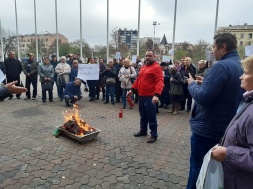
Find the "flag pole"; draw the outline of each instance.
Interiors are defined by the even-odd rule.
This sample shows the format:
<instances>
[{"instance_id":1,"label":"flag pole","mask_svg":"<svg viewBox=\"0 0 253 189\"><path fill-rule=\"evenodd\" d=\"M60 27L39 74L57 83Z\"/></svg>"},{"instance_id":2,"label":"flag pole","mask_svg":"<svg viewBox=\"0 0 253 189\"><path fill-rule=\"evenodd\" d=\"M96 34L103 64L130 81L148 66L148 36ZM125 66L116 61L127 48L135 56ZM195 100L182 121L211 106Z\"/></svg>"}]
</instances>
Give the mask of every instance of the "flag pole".
<instances>
[{"instance_id":1,"label":"flag pole","mask_svg":"<svg viewBox=\"0 0 253 189\"><path fill-rule=\"evenodd\" d=\"M1 45L1 52L2 60L3 62L5 58L4 55L4 51L3 47L4 49L3 42L3 38L2 31L1 18L0 21L0 31Z\"/></svg>"},{"instance_id":2,"label":"flag pole","mask_svg":"<svg viewBox=\"0 0 253 189\"><path fill-rule=\"evenodd\" d=\"M83 41L82 38L83 40L82 35L82 2L81 1L83 0L80 0L80 58L83 62L83 55L82 48L83 46L82 41Z\"/></svg>"},{"instance_id":3,"label":"flag pole","mask_svg":"<svg viewBox=\"0 0 253 189\"><path fill-rule=\"evenodd\" d=\"M176 18L177 4L177 0L175 0L175 4L174 15L174 20L173 29L173 33L172 48L172 57L171 60L172 58L172 63L174 63L174 53L175 39L175 34L176 22Z\"/></svg>"},{"instance_id":4,"label":"flag pole","mask_svg":"<svg viewBox=\"0 0 253 189\"><path fill-rule=\"evenodd\" d=\"M18 26L17 11L17 9L16 0L14 0L15 6L15 12L16 26L16 36L17 46L18 60L20 60L20 56L19 41Z\"/></svg>"},{"instance_id":5,"label":"flag pole","mask_svg":"<svg viewBox=\"0 0 253 189\"><path fill-rule=\"evenodd\" d=\"M109 60L109 0L107 0L107 64Z\"/></svg>"},{"instance_id":6,"label":"flag pole","mask_svg":"<svg viewBox=\"0 0 253 189\"><path fill-rule=\"evenodd\" d=\"M55 0L55 10L56 24L56 48L57 60L59 60L59 46L58 31L58 25L57 10L57 0Z\"/></svg>"},{"instance_id":7,"label":"flag pole","mask_svg":"<svg viewBox=\"0 0 253 189\"><path fill-rule=\"evenodd\" d=\"M35 26L35 36L36 50L36 57L37 61L39 61L38 54L38 42L37 29L37 25L36 10L36 0L34 0L34 12Z\"/></svg>"},{"instance_id":8,"label":"flag pole","mask_svg":"<svg viewBox=\"0 0 253 189\"><path fill-rule=\"evenodd\" d=\"M217 0L216 11L215 25L214 31L214 35L216 35L217 28L218 16L219 2L219 0Z\"/></svg>"},{"instance_id":9,"label":"flag pole","mask_svg":"<svg viewBox=\"0 0 253 189\"><path fill-rule=\"evenodd\" d=\"M140 14L141 4L141 0L139 0L138 15L138 29L137 44L137 56L139 56L140 44L140 39L139 41L140 33Z\"/></svg>"}]
</instances>

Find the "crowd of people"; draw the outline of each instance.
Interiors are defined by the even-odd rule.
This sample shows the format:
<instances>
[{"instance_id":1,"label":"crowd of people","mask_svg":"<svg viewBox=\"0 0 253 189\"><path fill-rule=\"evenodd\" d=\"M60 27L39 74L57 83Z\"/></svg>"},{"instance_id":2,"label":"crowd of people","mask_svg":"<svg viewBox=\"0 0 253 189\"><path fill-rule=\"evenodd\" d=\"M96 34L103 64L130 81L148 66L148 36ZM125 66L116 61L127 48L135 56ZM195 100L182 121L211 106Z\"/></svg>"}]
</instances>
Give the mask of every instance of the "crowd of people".
<instances>
[{"instance_id":1,"label":"crowd of people","mask_svg":"<svg viewBox=\"0 0 253 189\"><path fill-rule=\"evenodd\" d=\"M41 99L44 104L46 101L53 102L53 86L56 85L57 93L58 97L61 101L65 100L66 106L71 106L65 99L71 97L70 101L73 102L72 96L65 97L67 93L76 92L76 90L70 91L75 88L71 88L67 87L68 83L77 84L74 86L80 87L82 82L85 87L85 92L89 92L89 101L92 102L101 98L105 105L110 102L113 106L116 103L122 102L122 109L126 108L127 106L126 94L131 88L134 82L138 76L142 67L146 64L146 60L142 63L138 57L136 62L131 62L128 58L124 58L109 60L107 64L105 64L103 58L88 58L87 64L99 64L99 80L91 80L74 82L76 81L78 73L78 66L81 62L78 57L75 57L72 53L67 56L62 56L58 62L55 54L50 57L44 57L42 63L39 64L35 59L33 53L28 54L29 59L21 65L20 61L15 58L15 52L11 51L8 58L1 65L1 69L6 76L7 83L17 81L17 86L22 86L23 84L20 80L20 75L22 71L25 75L25 83L24 87L27 88L25 100L33 99L38 99L37 89L38 77L41 84L42 92ZM159 113L158 107L167 109L171 106L170 112L174 115L178 114L179 110L184 110L187 99L187 112L190 112L192 103L192 99L187 88L188 85L185 79L189 77L189 72L196 76L196 68L191 63L191 57L185 57L174 65L170 62L164 62L160 63L164 79L164 85L162 93L159 97L160 104L156 106L156 113ZM136 91L130 98L137 104L139 101L139 95ZM203 72L206 68L202 66L198 70ZM13 95L9 94L9 100L13 99ZM17 99L21 99L20 94L16 94ZM80 100L82 96L81 91L78 98ZM128 107L131 109L134 107L130 106ZM199 62L203 61L206 66L205 61L202 60Z\"/></svg>"},{"instance_id":2,"label":"crowd of people","mask_svg":"<svg viewBox=\"0 0 253 189\"><path fill-rule=\"evenodd\" d=\"M217 161L222 162L224 174L224 189L250 189L253 185L253 82L253 56L247 58L241 62L237 50L237 41L234 35L227 33L214 35L213 52L216 61L209 69L207 60L199 60L197 68L193 65L190 57L184 57L173 64L167 62L157 63L155 53L151 50L147 51L144 63L138 59L132 65L128 58L114 59L105 64L103 59L99 58L99 80L93 80L83 81L77 78L79 60L69 57L68 61L64 55L58 63L54 54L49 61L48 57L43 58L43 63L39 65L34 59L34 54L29 53L29 60L23 65L16 59L14 51L9 53L9 57L0 68L6 76L8 84L0 88L0 101L9 96L10 101L15 93L18 100L22 92L26 92L26 99L37 99L37 76L39 75L42 88L42 103L47 101L46 91L49 91L49 101L53 103L53 83L57 84L57 94L61 101L65 100L66 106L70 106L82 98L81 83L85 84L85 91L89 93L90 102L100 99L100 92L105 105L109 102L113 105L122 101L122 109L127 107L126 99L131 98L134 102L139 104L140 124L140 130L133 136L138 137L147 136L148 125L151 135L147 142L152 143L158 139L156 114L159 112L158 108L171 108L169 112L176 116L181 109L191 113L190 124L192 133L190 141L191 145L190 168L187 189L195 189L198 176L206 153L212 148L212 158ZM20 87L20 75L22 70L26 76L25 87ZM89 58L87 64L97 64L97 58ZM30 89L30 84L34 85L32 95ZM194 106L192 104L194 98Z\"/></svg>"}]
</instances>

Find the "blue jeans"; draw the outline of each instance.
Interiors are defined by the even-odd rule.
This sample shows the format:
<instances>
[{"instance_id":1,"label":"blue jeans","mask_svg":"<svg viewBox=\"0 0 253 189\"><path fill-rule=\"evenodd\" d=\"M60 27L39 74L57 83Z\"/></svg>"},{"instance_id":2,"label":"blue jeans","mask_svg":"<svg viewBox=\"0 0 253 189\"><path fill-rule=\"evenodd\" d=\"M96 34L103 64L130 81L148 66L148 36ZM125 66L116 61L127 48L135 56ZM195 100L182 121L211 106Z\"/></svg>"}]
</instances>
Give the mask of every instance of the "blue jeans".
<instances>
[{"instance_id":1,"label":"blue jeans","mask_svg":"<svg viewBox=\"0 0 253 189\"><path fill-rule=\"evenodd\" d=\"M157 125L156 110L156 104L153 104L152 102L152 98L154 97L147 97L139 96L139 105L140 123L140 128L143 132L147 132L148 123L151 131L150 132L151 136L156 137L158 137L157 131L158 123Z\"/></svg>"},{"instance_id":2,"label":"blue jeans","mask_svg":"<svg viewBox=\"0 0 253 189\"><path fill-rule=\"evenodd\" d=\"M111 103L114 103L115 87L115 85L110 85L106 84L106 102L109 102L109 92L111 96Z\"/></svg>"},{"instance_id":3,"label":"blue jeans","mask_svg":"<svg viewBox=\"0 0 253 189\"><path fill-rule=\"evenodd\" d=\"M64 95L64 98L66 105L69 105L69 102L73 104L83 98L81 97L83 96L78 96L78 99L72 98L68 95Z\"/></svg>"},{"instance_id":4,"label":"blue jeans","mask_svg":"<svg viewBox=\"0 0 253 189\"><path fill-rule=\"evenodd\" d=\"M67 85L63 86L59 86L59 96L62 100L63 98L63 91L65 90L66 86Z\"/></svg>"},{"instance_id":5,"label":"blue jeans","mask_svg":"<svg viewBox=\"0 0 253 189\"><path fill-rule=\"evenodd\" d=\"M213 147L217 144L219 143L219 139L212 139L201 136L194 133L192 133L191 140L191 147L190 166L190 170L188 180L188 184L186 189L196 189L196 184L198 177L203 161L203 159L207 152Z\"/></svg>"}]
</instances>

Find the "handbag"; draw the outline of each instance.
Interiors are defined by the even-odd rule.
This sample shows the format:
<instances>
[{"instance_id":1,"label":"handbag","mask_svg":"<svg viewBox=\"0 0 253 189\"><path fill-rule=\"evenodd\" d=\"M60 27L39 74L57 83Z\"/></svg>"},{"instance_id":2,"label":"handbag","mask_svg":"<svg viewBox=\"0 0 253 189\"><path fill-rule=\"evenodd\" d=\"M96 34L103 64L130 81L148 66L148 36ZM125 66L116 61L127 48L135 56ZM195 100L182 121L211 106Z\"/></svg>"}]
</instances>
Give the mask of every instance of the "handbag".
<instances>
[{"instance_id":1,"label":"handbag","mask_svg":"<svg viewBox=\"0 0 253 189\"><path fill-rule=\"evenodd\" d=\"M53 90L53 83L51 82L42 82L42 90L47 91Z\"/></svg>"},{"instance_id":2,"label":"handbag","mask_svg":"<svg viewBox=\"0 0 253 189\"><path fill-rule=\"evenodd\" d=\"M180 84L176 84L172 82L170 84L170 94L175 95L182 95L183 93L182 85Z\"/></svg>"},{"instance_id":3,"label":"handbag","mask_svg":"<svg viewBox=\"0 0 253 189\"><path fill-rule=\"evenodd\" d=\"M66 86L66 82L63 76L64 75L60 75L58 79L58 85L62 87Z\"/></svg>"},{"instance_id":4,"label":"handbag","mask_svg":"<svg viewBox=\"0 0 253 189\"><path fill-rule=\"evenodd\" d=\"M107 78L106 80L106 84L109 85L114 85L116 82L115 78Z\"/></svg>"},{"instance_id":5,"label":"handbag","mask_svg":"<svg viewBox=\"0 0 253 189\"><path fill-rule=\"evenodd\" d=\"M135 79L136 78L129 78L132 84L134 83ZM130 66L130 76L132 73L132 66Z\"/></svg>"}]
</instances>

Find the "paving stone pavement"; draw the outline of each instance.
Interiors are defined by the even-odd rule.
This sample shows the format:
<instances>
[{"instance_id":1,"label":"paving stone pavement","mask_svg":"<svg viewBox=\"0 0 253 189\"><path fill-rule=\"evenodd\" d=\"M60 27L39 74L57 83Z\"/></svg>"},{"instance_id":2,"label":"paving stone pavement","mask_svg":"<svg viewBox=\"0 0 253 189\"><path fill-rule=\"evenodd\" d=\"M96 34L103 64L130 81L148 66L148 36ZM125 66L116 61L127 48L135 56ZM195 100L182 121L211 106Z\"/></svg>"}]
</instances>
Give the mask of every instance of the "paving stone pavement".
<instances>
[{"instance_id":1,"label":"paving stone pavement","mask_svg":"<svg viewBox=\"0 0 253 189\"><path fill-rule=\"evenodd\" d=\"M161 109L158 115L158 141L152 144L145 143L149 137L144 137L134 138L133 133L139 130L139 117L137 105L132 109L123 109L123 119L118 119L118 111L122 104L118 104L113 105L109 104L104 105L101 100L94 102L88 102L88 93L83 92L84 98L79 103L82 118L92 126L102 130L96 139L86 144L81 144L64 136L55 138L52 134L56 127L62 125L64 121L62 114L66 109L63 102L60 102L56 96L54 91L54 103L47 102L43 105L40 99L34 100L24 100L25 95L19 100L14 97L12 101L7 99L3 102L0 102L0 118L1 122L0 143L0 188L24 189L33 188L48 188L55 189L59 188L78 189L124 188L128 189L143 188L147 189L152 188L164 188L179 189L184 188L187 183L189 164L190 144L189 146L190 130L188 122L190 116L185 112L180 112L176 117L166 112L169 110ZM38 91L40 97L41 95L40 84L38 84Z\"/></svg>"}]
</instances>

